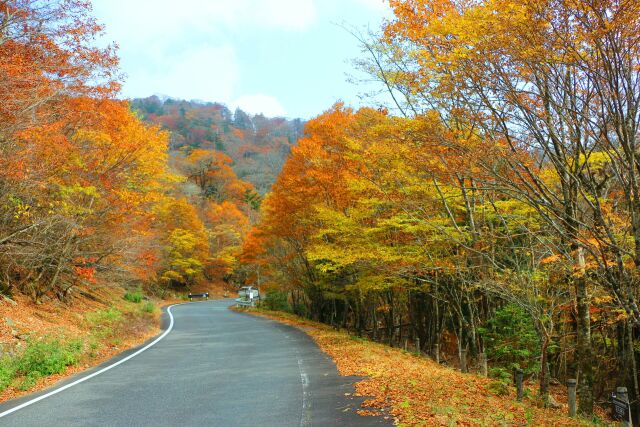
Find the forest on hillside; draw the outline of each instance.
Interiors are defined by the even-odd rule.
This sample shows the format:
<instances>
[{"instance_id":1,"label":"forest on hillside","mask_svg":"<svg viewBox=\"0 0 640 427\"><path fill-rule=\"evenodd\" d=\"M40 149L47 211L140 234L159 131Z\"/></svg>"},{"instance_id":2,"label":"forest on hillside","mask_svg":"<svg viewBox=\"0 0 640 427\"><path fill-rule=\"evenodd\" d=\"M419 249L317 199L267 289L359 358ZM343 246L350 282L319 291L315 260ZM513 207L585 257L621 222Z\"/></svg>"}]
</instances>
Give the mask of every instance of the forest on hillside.
<instances>
[{"instance_id":1,"label":"forest on hillside","mask_svg":"<svg viewBox=\"0 0 640 427\"><path fill-rule=\"evenodd\" d=\"M302 135L304 123L301 119L288 120L284 118L268 118L261 114L251 115L238 108L232 113L224 104L176 100L170 98L163 100L155 96L143 99L135 99L131 101L131 107L142 115L146 121L159 125L164 129L170 131L170 155L178 158L186 156L193 149L214 150L225 154L232 159L231 165L240 179L250 182L259 194L263 195L268 192L279 173L292 147Z\"/></svg>"}]
</instances>

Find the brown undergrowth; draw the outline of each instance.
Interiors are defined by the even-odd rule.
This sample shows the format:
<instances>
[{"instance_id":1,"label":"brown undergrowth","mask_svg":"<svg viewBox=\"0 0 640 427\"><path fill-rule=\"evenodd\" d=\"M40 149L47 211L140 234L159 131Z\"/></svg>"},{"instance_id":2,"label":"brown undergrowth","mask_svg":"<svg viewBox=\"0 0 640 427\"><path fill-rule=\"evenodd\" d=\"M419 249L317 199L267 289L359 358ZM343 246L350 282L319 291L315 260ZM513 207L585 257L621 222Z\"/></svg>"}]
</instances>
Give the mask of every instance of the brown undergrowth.
<instances>
[{"instance_id":1,"label":"brown undergrowth","mask_svg":"<svg viewBox=\"0 0 640 427\"><path fill-rule=\"evenodd\" d=\"M344 332L335 330L323 324L312 322L290 314L259 309L243 309L252 314L258 315L300 328L315 340L321 349L333 358L341 375L365 377L355 385L357 395L368 397L359 413L366 415L391 414L398 425L445 426L455 425L468 426L562 426L591 425L587 422L566 417L566 407L558 409L539 408L532 393L521 402L516 402L514 389L503 390L505 395L497 396L492 386L492 380L473 374L463 374L451 368L440 366L428 358L352 336Z\"/></svg>"}]
</instances>

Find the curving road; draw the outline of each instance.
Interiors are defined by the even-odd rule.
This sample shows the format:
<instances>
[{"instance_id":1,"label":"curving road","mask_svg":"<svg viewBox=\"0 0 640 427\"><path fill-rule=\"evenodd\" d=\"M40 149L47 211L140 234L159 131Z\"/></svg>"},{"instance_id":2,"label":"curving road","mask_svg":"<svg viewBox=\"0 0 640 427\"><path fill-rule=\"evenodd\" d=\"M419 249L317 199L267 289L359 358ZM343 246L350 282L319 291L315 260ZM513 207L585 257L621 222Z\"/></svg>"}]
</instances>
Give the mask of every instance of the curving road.
<instances>
[{"instance_id":1,"label":"curving road","mask_svg":"<svg viewBox=\"0 0 640 427\"><path fill-rule=\"evenodd\" d=\"M361 402L345 395L353 392L352 384L355 378L339 377L333 362L302 331L268 320L228 310L231 300L176 305L171 308L173 320L164 337L132 358L121 361L141 349L134 349L92 370L71 378L51 389L0 405L0 426L316 426L366 426L386 423L383 419L358 416L355 412ZM51 395L52 392L91 375L95 376ZM9 413L7 412L43 396L47 397ZM95 375L99 371L118 362L117 366Z\"/></svg>"}]
</instances>

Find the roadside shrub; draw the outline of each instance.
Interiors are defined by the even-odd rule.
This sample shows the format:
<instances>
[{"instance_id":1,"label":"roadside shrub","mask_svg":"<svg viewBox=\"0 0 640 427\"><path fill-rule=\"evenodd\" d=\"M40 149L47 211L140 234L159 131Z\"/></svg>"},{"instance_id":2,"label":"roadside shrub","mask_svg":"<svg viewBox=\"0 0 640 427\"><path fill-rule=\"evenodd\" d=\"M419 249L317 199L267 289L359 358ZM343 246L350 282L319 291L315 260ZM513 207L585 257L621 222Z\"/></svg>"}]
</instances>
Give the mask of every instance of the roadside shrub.
<instances>
[{"instance_id":1,"label":"roadside shrub","mask_svg":"<svg viewBox=\"0 0 640 427\"><path fill-rule=\"evenodd\" d=\"M124 295L124 299L130 302L135 303L139 303L141 302L143 297L141 289L137 289L132 291L127 291Z\"/></svg>"},{"instance_id":2,"label":"roadside shrub","mask_svg":"<svg viewBox=\"0 0 640 427\"><path fill-rule=\"evenodd\" d=\"M109 324L109 325L121 319L122 317L122 313L114 307L110 307L109 309L105 310L97 310L86 315L86 318L88 322L95 326Z\"/></svg>"},{"instance_id":3,"label":"roadside shrub","mask_svg":"<svg viewBox=\"0 0 640 427\"><path fill-rule=\"evenodd\" d=\"M490 368L488 374L489 372L489 377L499 380L508 384L513 380L512 376L513 376L512 372L505 368L501 367L496 367L498 368Z\"/></svg>"},{"instance_id":4,"label":"roadside shrub","mask_svg":"<svg viewBox=\"0 0 640 427\"><path fill-rule=\"evenodd\" d=\"M23 377L19 384L16 386L22 391L26 391L32 388L37 382L41 377L41 375L37 372L33 372Z\"/></svg>"},{"instance_id":5,"label":"roadside shrub","mask_svg":"<svg viewBox=\"0 0 640 427\"><path fill-rule=\"evenodd\" d=\"M293 313L301 317L303 317L308 318L309 316L308 310L306 305L298 303L293 306Z\"/></svg>"},{"instance_id":6,"label":"roadside shrub","mask_svg":"<svg viewBox=\"0 0 640 427\"><path fill-rule=\"evenodd\" d=\"M155 310L155 306L152 302L148 301L144 303L141 309L143 312L148 313L153 313Z\"/></svg>"},{"instance_id":7,"label":"roadside shrub","mask_svg":"<svg viewBox=\"0 0 640 427\"><path fill-rule=\"evenodd\" d=\"M491 382L490 382L487 387L487 391L492 394L498 396L503 396L508 395L509 391L508 386L508 384L503 382L504 381L496 380Z\"/></svg>"},{"instance_id":8,"label":"roadside shrub","mask_svg":"<svg viewBox=\"0 0 640 427\"><path fill-rule=\"evenodd\" d=\"M5 356L0 359L0 391L5 390L12 382L16 375L16 369L14 360L10 356Z\"/></svg>"},{"instance_id":9,"label":"roadside shrub","mask_svg":"<svg viewBox=\"0 0 640 427\"><path fill-rule=\"evenodd\" d=\"M77 364L82 350L82 342L79 340L74 340L65 344L56 339L45 339L38 341L30 341L27 346L26 350L16 359L15 366L17 373L25 376L25 382L33 385L38 378L63 372L66 367ZM25 389L30 388L28 385Z\"/></svg>"},{"instance_id":10,"label":"roadside shrub","mask_svg":"<svg viewBox=\"0 0 640 427\"><path fill-rule=\"evenodd\" d=\"M291 306L288 301L288 294L285 292L273 289L267 291L265 298L261 302L261 306L269 310L277 311L292 312Z\"/></svg>"},{"instance_id":11,"label":"roadside shrub","mask_svg":"<svg viewBox=\"0 0 640 427\"><path fill-rule=\"evenodd\" d=\"M28 340L26 348L23 352L13 356L5 356L0 359L0 391L4 390L17 379L19 380L17 387L21 390L25 391L33 387L40 378L63 372L66 367L77 364L83 349L83 343L79 340L74 340L64 343L57 339L45 338L41 340Z\"/></svg>"},{"instance_id":12,"label":"roadside shrub","mask_svg":"<svg viewBox=\"0 0 640 427\"><path fill-rule=\"evenodd\" d=\"M95 336L91 336L89 337L88 348L88 353L89 357L94 358L98 355L98 349L100 346L100 344L98 340Z\"/></svg>"},{"instance_id":13,"label":"roadside shrub","mask_svg":"<svg viewBox=\"0 0 640 427\"><path fill-rule=\"evenodd\" d=\"M122 313L118 310L112 307L106 310L98 310L87 314L86 319L92 327L92 333L98 338L104 338L113 335L114 331L113 326L122 319Z\"/></svg>"}]
</instances>

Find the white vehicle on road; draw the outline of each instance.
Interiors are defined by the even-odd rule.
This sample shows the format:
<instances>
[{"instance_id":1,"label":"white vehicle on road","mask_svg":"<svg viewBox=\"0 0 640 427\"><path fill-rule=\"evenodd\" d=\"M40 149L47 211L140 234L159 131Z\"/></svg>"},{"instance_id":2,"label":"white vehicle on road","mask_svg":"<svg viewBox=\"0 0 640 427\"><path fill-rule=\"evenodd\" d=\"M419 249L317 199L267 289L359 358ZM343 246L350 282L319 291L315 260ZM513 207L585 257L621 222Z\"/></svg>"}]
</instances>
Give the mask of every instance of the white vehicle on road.
<instances>
[{"instance_id":1,"label":"white vehicle on road","mask_svg":"<svg viewBox=\"0 0 640 427\"><path fill-rule=\"evenodd\" d=\"M256 302L258 302L260 298L259 291L257 287L251 286L240 287L236 301L238 305L251 306L255 306Z\"/></svg>"}]
</instances>

